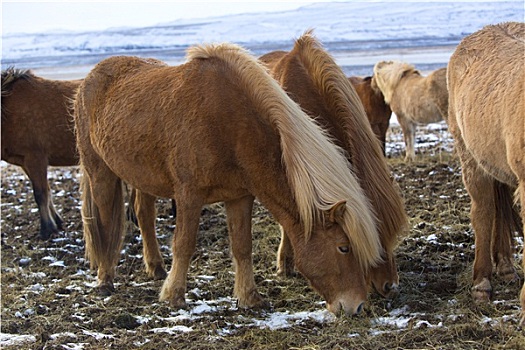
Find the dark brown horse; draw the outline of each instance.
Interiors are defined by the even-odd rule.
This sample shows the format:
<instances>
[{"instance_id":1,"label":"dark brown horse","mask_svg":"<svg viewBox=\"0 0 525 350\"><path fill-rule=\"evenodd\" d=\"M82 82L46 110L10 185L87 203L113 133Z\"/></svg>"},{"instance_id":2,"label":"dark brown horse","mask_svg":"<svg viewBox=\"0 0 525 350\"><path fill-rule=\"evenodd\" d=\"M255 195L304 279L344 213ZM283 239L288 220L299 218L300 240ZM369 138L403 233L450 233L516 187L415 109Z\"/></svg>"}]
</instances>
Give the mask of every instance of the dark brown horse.
<instances>
[{"instance_id":1,"label":"dark brown horse","mask_svg":"<svg viewBox=\"0 0 525 350\"><path fill-rule=\"evenodd\" d=\"M136 189L139 203L137 215L139 225L154 223L153 203L155 196L175 199L177 203L176 231L173 240L173 264L161 292L161 300L166 300L176 307L184 307L187 273L195 246L201 208L208 203L224 201L236 274L234 292L241 306L254 307L265 305L255 286L252 262L251 216L254 197L258 198L286 230L294 250L296 267L325 299L329 310L351 314L359 312L366 298L365 272L380 261L383 249L376 230L373 212L359 183L349 171L350 166L342 149L333 144L321 129L291 100L254 57L233 44L192 47L189 51L187 63L175 68L155 61L131 57L113 57L100 62L89 74L81 85L75 103L75 125L82 170L82 211L87 254L93 267L98 267L99 290L103 292L111 292L123 234L123 207L122 180ZM145 239L155 239L155 231L145 233Z\"/></svg>"},{"instance_id":2,"label":"dark brown horse","mask_svg":"<svg viewBox=\"0 0 525 350\"><path fill-rule=\"evenodd\" d=\"M348 169L349 176L355 174L372 206L376 217L381 241L385 251L384 262L371 270L370 278L373 285L379 293L385 296L396 294L399 281L393 250L397 243L397 237L407 228L407 219L403 202L396 185L391 177L386 161L381 152L380 144L372 131L359 98L346 76L332 58L309 31L295 42L293 50L289 52L272 52L259 58L268 66L272 75L307 114L320 123L337 143L345 150L353 170ZM293 250L284 231L278 256L278 272L287 275L293 267Z\"/></svg>"},{"instance_id":3,"label":"dark brown horse","mask_svg":"<svg viewBox=\"0 0 525 350\"><path fill-rule=\"evenodd\" d=\"M525 215L525 23L509 22L501 24L488 26L463 39L456 49L449 62L447 79L450 99L448 123L455 140L455 147L461 160L463 180L471 198L471 219L475 234L476 247L473 274L473 296L475 301L488 301L492 295L491 277L495 263L497 274L507 280L518 280L513 265L511 246L513 233L519 230L524 236L523 223ZM525 324L525 282L520 293L522 312L521 324ZM515 198L521 205L521 221L513 204L512 193L516 189ZM525 272L525 258L522 266Z\"/></svg>"},{"instance_id":4,"label":"dark brown horse","mask_svg":"<svg viewBox=\"0 0 525 350\"><path fill-rule=\"evenodd\" d=\"M70 101L81 81L64 81L50 80L35 76L30 71L10 68L2 72L1 94L2 98L1 107L1 159L9 163L22 167L32 183L34 195L40 214L40 237L45 239L62 229L62 219L55 209L53 204L47 179L47 166L71 166L78 165L78 158L76 152L71 105Z\"/></svg>"},{"instance_id":5,"label":"dark brown horse","mask_svg":"<svg viewBox=\"0 0 525 350\"><path fill-rule=\"evenodd\" d=\"M349 77L349 79L356 91L363 105L373 132L382 144L383 155L386 155L386 137L392 112L389 105L385 102L383 94L377 86L373 77L370 76L366 77Z\"/></svg>"}]
</instances>

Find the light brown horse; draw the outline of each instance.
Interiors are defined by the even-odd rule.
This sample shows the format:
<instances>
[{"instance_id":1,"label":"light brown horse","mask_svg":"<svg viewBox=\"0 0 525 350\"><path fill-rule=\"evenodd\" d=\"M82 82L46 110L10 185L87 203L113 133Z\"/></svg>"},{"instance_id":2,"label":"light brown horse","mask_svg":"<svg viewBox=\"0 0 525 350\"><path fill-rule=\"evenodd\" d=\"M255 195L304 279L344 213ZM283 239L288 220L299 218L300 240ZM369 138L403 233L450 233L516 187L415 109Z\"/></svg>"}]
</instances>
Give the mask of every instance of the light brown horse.
<instances>
[{"instance_id":1,"label":"light brown horse","mask_svg":"<svg viewBox=\"0 0 525 350\"><path fill-rule=\"evenodd\" d=\"M461 160L463 180L471 198L471 219L475 235L476 246L473 273L473 296L476 301L485 301L490 299L492 292L491 279L494 262L497 273L506 279L516 279L511 252L512 233L519 229L523 235L523 221L525 217L525 50L525 23L510 22L487 26L462 40L451 57L448 67L448 85L450 100L448 124L455 139L455 147ZM516 198L521 204L521 224L514 216L511 189L517 189ZM521 290L520 300L522 308L521 324L525 324L525 283Z\"/></svg>"},{"instance_id":2,"label":"light brown horse","mask_svg":"<svg viewBox=\"0 0 525 350\"><path fill-rule=\"evenodd\" d=\"M397 243L397 237L407 228L407 219L403 202L397 187L394 183L377 139L372 131L358 96L349 81L340 68L312 34L312 32L307 32L295 42L293 50L289 52L272 52L260 57L259 60L265 63L270 69L271 74L308 115L319 122L345 151L352 168L348 170L349 176L356 175L377 216L379 234L385 251L384 262L371 269L370 278L375 289L384 296L392 296L396 294L399 280L393 251ZM293 251L287 238L284 230L278 256L278 273L288 275L293 268Z\"/></svg>"},{"instance_id":3,"label":"light brown horse","mask_svg":"<svg viewBox=\"0 0 525 350\"><path fill-rule=\"evenodd\" d=\"M131 185L145 204L145 213L137 212L139 226L146 220L155 221L151 203L155 196L175 199L177 203L176 227L173 240L173 262L159 299L168 301L175 307L184 307L187 273L195 247L201 209L207 203L224 201L236 275L234 291L240 306L255 307L265 304L255 285L252 262L251 215L254 198L258 198L286 230L295 252L295 262L299 270L325 299L330 312L359 313L366 298L365 270L381 261L382 249L372 210L357 180L348 171L349 165L343 150L333 144L320 128L291 100L254 57L232 44L190 47L186 63L175 68L154 61L131 57L113 57L100 62L88 75L80 87L75 103L75 122L83 179L81 186L83 202L82 209L87 254L93 267L98 267L99 291L111 292L123 234L123 211L122 180Z\"/></svg>"},{"instance_id":4,"label":"light brown horse","mask_svg":"<svg viewBox=\"0 0 525 350\"><path fill-rule=\"evenodd\" d=\"M363 105L373 132L379 140L381 144L383 155L386 155L386 136L389 126L392 111L389 105L385 102L384 97L380 89L378 88L374 78L370 76L364 77L359 77L351 76L349 79L357 93Z\"/></svg>"},{"instance_id":5,"label":"light brown horse","mask_svg":"<svg viewBox=\"0 0 525 350\"><path fill-rule=\"evenodd\" d=\"M1 105L1 159L9 163L22 167L32 183L35 200L38 206L40 217L40 237L46 239L61 230L63 221L54 207L47 178L47 166L71 166L78 165L73 128L72 112L70 106L70 102L81 80L71 81L48 80L34 75L29 71L10 68L2 72L1 94L2 98Z\"/></svg>"},{"instance_id":6,"label":"light brown horse","mask_svg":"<svg viewBox=\"0 0 525 350\"><path fill-rule=\"evenodd\" d=\"M377 85L384 95L385 101L396 115L403 132L406 148L405 161L415 161L415 134L417 125L438 122L447 118L448 110L448 93L446 83L446 68L438 69L425 77L412 65L397 61L379 61L374 67L374 80Z\"/></svg>"}]
</instances>

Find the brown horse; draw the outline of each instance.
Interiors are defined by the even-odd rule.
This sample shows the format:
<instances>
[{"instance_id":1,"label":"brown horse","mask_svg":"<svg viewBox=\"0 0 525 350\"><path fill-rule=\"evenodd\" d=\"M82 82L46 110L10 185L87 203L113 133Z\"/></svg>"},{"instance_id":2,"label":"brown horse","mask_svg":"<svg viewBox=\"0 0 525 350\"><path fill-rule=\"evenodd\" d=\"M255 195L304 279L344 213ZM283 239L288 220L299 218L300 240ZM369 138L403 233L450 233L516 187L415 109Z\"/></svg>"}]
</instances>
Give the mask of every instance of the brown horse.
<instances>
[{"instance_id":1,"label":"brown horse","mask_svg":"<svg viewBox=\"0 0 525 350\"><path fill-rule=\"evenodd\" d=\"M389 105L385 102L383 94L377 86L373 77L368 76L363 78L351 76L349 79L357 93L363 105L373 132L379 140L381 144L383 155L386 155L386 134L388 130L392 111Z\"/></svg>"},{"instance_id":2,"label":"brown horse","mask_svg":"<svg viewBox=\"0 0 525 350\"><path fill-rule=\"evenodd\" d=\"M463 179L472 201L471 216L476 246L473 273L473 296L476 301L488 301L492 293L491 278L494 261L498 275L511 280L516 279L511 252L512 234L518 229L523 235L523 221L525 217L525 76L525 23L510 22L486 27L464 38L451 57L448 67L448 84L450 99L448 124L455 139L455 147L461 160ZM516 198L521 204L521 223L513 206L511 189L517 189ZM521 290L522 324L525 324L525 283Z\"/></svg>"},{"instance_id":3,"label":"brown horse","mask_svg":"<svg viewBox=\"0 0 525 350\"><path fill-rule=\"evenodd\" d=\"M384 95L385 101L396 115L403 132L406 148L405 161L415 161L415 137L416 125L438 122L447 118L448 110L448 93L446 83L446 68L438 69L425 77L412 65L397 61L380 61L374 67L374 80L377 85Z\"/></svg>"},{"instance_id":4,"label":"brown horse","mask_svg":"<svg viewBox=\"0 0 525 350\"><path fill-rule=\"evenodd\" d=\"M173 264L159 297L177 307L185 306L186 276L195 247L201 209L207 203L224 201L236 275L234 291L240 306L255 307L265 304L256 289L252 263L251 214L254 197L258 198L286 230L295 252L295 262L299 270L326 300L330 312L359 313L366 298L365 272L381 260L382 247L375 225L373 212L357 180L348 171L349 165L343 150L332 143L322 130L291 100L254 57L232 43L194 47L188 50L188 62L174 68L154 61L131 57L113 57L100 62L88 75L80 87L75 102L75 124L83 178L81 186L83 202L82 209L87 254L93 267L98 267L99 291L111 292L123 234L123 212L122 179L136 189L145 211L136 206L139 225L155 220L152 202L155 196L175 199L177 203L176 231L173 240Z\"/></svg>"},{"instance_id":5,"label":"brown horse","mask_svg":"<svg viewBox=\"0 0 525 350\"><path fill-rule=\"evenodd\" d=\"M40 214L40 237L46 239L60 230L63 222L60 216L54 208L47 179L47 166L71 166L78 165L78 158L76 152L72 113L69 101L73 96L81 80L67 81L48 80L34 75L30 71L10 68L2 72L1 94L2 98L1 105L1 159L15 165L21 166L31 181L35 198Z\"/></svg>"},{"instance_id":6,"label":"brown horse","mask_svg":"<svg viewBox=\"0 0 525 350\"><path fill-rule=\"evenodd\" d=\"M380 144L372 131L358 96L347 78L333 59L322 47L311 32L307 32L295 42L293 50L285 54L272 52L258 58L269 67L272 75L307 114L319 122L345 151L353 169L347 173L356 175L373 208L378 221L378 228L382 244L385 250L384 262L371 270L370 276L373 285L381 295L390 296L396 294L399 280L393 251L397 243L397 237L407 226L407 219L403 202L397 187L391 178L386 161L381 152ZM293 252L284 230L278 256L278 273L288 275L293 268Z\"/></svg>"},{"instance_id":7,"label":"brown horse","mask_svg":"<svg viewBox=\"0 0 525 350\"><path fill-rule=\"evenodd\" d=\"M380 141L382 145L383 154L385 154L386 138L386 134L389 126L389 122L392 112L389 106L385 103L384 98L382 93L375 83L373 77L367 77L363 78L359 77L348 77L358 95L363 106L373 131L376 136ZM259 58L270 70L273 70L274 66L285 56L289 53L286 51L278 50L267 53Z\"/></svg>"}]
</instances>

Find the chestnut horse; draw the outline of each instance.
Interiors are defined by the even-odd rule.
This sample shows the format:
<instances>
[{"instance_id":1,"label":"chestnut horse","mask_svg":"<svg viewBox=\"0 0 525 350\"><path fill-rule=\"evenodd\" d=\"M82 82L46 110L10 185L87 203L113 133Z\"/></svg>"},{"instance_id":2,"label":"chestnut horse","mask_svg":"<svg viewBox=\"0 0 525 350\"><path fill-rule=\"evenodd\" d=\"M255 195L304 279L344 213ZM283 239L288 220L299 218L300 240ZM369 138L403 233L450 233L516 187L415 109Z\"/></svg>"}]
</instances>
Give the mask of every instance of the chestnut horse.
<instances>
[{"instance_id":1,"label":"chestnut horse","mask_svg":"<svg viewBox=\"0 0 525 350\"><path fill-rule=\"evenodd\" d=\"M381 261L382 247L375 225L373 211L357 180L348 170L350 166L342 149L333 144L318 125L314 122L291 100L254 57L232 43L190 47L186 63L176 67L135 57L113 57L100 62L88 75L80 86L75 102L75 122L78 148L83 176L81 184L83 202L82 207L86 253L93 267L98 267L98 286L101 293L111 292L123 234L123 209L122 180L137 190L138 202L145 204L136 206L139 225L154 222L153 202L155 197L174 198L177 204L176 228L173 238L173 256L172 267L162 287L159 299L169 301L173 307L184 307L187 273L195 248L201 208L206 204L224 200L235 270L234 292L241 307L256 307L266 305L256 289L252 261L251 215L254 198L258 198L286 230L294 249L297 268L323 297L332 312L359 313L366 298L365 272ZM155 239L155 231L145 232L147 239Z\"/></svg>"},{"instance_id":2,"label":"chestnut horse","mask_svg":"<svg viewBox=\"0 0 525 350\"><path fill-rule=\"evenodd\" d=\"M397 238L406 228L408 224L403 202L396 185L390 176L390 172L379 143L372 131L358 96L349 81L340 68L311 33L307 32L295 42L293 50L289 52L272 52L260 57L259 60L266 64L272 75L305 112L322 125L330 135L345 151L352 168L348 170L349 176L355 174L372 206L378 221L378 228L382 245L385 250L384 262L371 269L370 277L373 285L378 292L384 296L392 296L396 294L399 280L393 251L397 243ZM289 274L293 268L293 253L286 235L289 232L283 231L278 257L278 273L285 275Z\"/></svg>"},{"instance_id":3,"label":"chestnut horse","mask_svg":"<svg viewBox=\"0 0 525 350\"><path fill-rule=\"evenodd\" d=\"M385 101L396 115L403 132L406 148L405 161L415 161L415 134L417 124L425 124L438 122L447 118L448 110L448 93L446 83L446 68L438 69L425 77L412 65L397 61L380 61L374 67L374 78L375 82L384 95Z\"/></svg>"},{"instance_id":4,"label":"chestnut horse","mask_svg":"<svg viewBox=\"0 0 525 350\"><path fill-rule=\"evenodd\" d=\"M525 217L525 68L525 23L509 22L487 26L462 40L450 59L447 76L450 99L448 124L455 140L455 147L461 160L463 180L471 198L471 219L475 235L476 246L473 273L473 298L477 301L488 301L492 295L491 277L494 262L498 274L509 281L517 279L512 262L511 245L513 232L519 230L523 235L523 221ZM515 220L511 189L516 191L516 200L521 203L521 220ZM525 283L521 290L520 300L522 309L521 323L525 324Z\"/></svg>"},{"instance_id":5,"label":"chestnut horse","mask_svg":"<svg viewBox=\"0 0 525 350\"><path fill-rule=\"evenodd\" d=\"M1 159L7 162L21 167L29 178L32 184L35 200L38 206L40 217L40 237L46 239L61 230L63 221L54 207L47 178L47 166L73 166L78 165L73 128L72 112L70 106L70 101L81 81L64 81L50 80L35 76L29 71L10 68L1 73L1 113Z\"/></svg>"},{"instance_id":6,"label":"chestnut horse","mask_svg":"<svg viewBox=\"0 0 525 350\"><path fill-rule=\"evenodd\" d=\"M353 76L348 78L356 91L362 103L364 108L373 132L379 140L381 144L383 155L386 155L386 134L388 130L392 111L389 105L385 102L384 97L380 89L378 88L374 78L370 76L364 77L357 77Z\"/></svg>"}]
</instances>

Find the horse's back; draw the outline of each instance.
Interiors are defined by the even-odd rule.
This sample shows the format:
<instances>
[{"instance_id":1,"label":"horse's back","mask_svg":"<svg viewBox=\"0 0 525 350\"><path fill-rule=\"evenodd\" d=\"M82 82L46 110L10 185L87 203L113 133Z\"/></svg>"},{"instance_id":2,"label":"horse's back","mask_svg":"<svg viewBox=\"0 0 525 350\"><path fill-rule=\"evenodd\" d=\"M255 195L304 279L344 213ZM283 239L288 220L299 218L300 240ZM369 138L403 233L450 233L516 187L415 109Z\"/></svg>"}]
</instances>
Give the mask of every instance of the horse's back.
<instances>
[{"instance_id":1,"label":"horse's back","mask_svg":"<svg viewBox=\"0 0 525 350\"><path fill-rule=\"evenodd\" d=\"M505 23L500 25L488 26L463 40L452 56L449 65L448 79L450 98L450 112L454 114L454 119L450 121L451 129L458 128L456 135L460 135L468 150L486 170L501 181L515 185L516 176L525 177L525 105L524 76L525 59L524 53L525 23Z\"/></svg>"}]
</instances>

